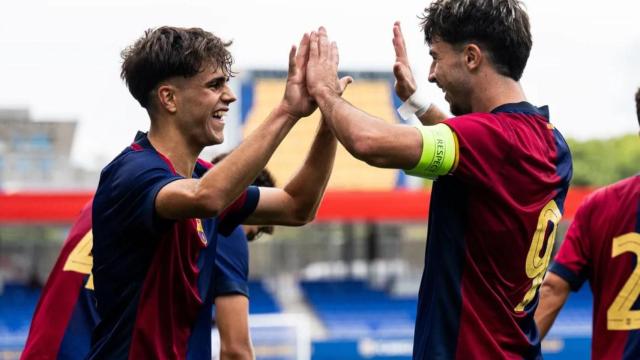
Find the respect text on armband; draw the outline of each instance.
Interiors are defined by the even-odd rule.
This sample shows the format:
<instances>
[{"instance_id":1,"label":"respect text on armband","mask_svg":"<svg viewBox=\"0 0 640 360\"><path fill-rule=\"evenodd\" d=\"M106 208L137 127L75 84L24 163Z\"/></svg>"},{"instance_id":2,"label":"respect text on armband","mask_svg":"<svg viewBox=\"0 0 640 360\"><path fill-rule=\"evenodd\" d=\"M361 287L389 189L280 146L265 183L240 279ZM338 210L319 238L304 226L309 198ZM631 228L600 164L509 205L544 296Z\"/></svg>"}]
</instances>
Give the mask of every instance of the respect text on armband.
<instances>
[{"instance_id":1,"label":"respect text on armband","mask_svg":"<svg viewBox=\"0 0 640 360\"><path fill-rule=\"evenodd\" d=\"M442 165L444 159L445 151L445 143L443 139L436 139L436 150L434 156L434 158L431 164L428 169L430 171L434 172L439 169Z\"/></svg>"}]
</instances>

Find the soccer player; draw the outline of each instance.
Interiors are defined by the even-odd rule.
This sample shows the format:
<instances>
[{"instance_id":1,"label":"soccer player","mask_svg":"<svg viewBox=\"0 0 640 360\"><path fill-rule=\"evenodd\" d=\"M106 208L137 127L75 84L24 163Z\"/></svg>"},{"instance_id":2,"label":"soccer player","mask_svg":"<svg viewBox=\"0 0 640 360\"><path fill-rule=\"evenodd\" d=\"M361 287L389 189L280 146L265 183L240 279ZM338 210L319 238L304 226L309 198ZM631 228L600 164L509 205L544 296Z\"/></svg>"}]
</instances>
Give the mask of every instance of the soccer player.
<instances>
[{"instance_id":1,"label":"soccer player","mask_svg":"<svg viewBox=\"0 0 640 360\"><path fill-rule=\"evenodd\" d=\"M91 334L99 319L96 308L91 271L93 261L91 253L92 245L91 217L92 201L85 205L71 229L69 235L65 241L58 259L43 289L31 323L29 334L20 359L84 359L89 351L91 343ZM237 226L229 237L221 237L216 254L215 285L216 306L221 323L218 327L223 338L222 343L223 358L252 358L253 356L248 330L247 316L248 312L248 285L248 252L247 239L252 240L263 233L273 233L273 226L248 226ZM269 172L265 168L253 182L253 186L274 187L274 182ZM211 163L217 163L220 159L216 158Z\"/></svg>"},{"instance_id":2,"label":"soccer player","mask_svg":"<svg viewBox=\"0 0 640 360\"><path fill-rule=\"evenodd\" d=\"M82 210L78 218L72 227L54 267L43 289L32 319L28 337L20 359L84 359L90 348L92 331L99 319L95 306L93 279L90 275L92 265L91 250L92 246L91 213L92 209L90 201Z\"/></svg>"},{"instance_id":3,"label":"soccer player","mask_svg":"<svg viewBox=\"0 0 640 360\"><path fill-rule=\"evenodd\" d=\"M640 317L638 309L638 301L640 293L640 269L638 261L640 257L640 173L605 187L591 194L580 206L561 246L542 284L540 292L540 304L535 315L536 321L543 337L547 334L571 291L578 291L584 282L588 279L594 298L592 341L592 359L640 359ZM636 94L636 103L638 122L640 126L640 88Z\"/></svg>"},{"instance_id":4,"label":"soccer player","mask_svg":"<svg viewBox=\"0 0 640 360\"><path fill-rule=\"evenodd\" d=\"M147 32L123 53L122 76L134 98L147 110L151 124L149 132L128 147L103 169L93 203L94 262L93 271L97 307L101 320L94 331L89 359L164 359L168 358L193 359L209 358L211 354L210 328L213 299L212 275L215 261L217 233L228 235L239 223L258 224L302 225L313 219L330 174L336 150L336 141L328 127L322 122L303 166L282 189L249 187L284 137L300 118L310 115L317 108L305 85L309 36L303 36L298 52L294 45L289 53L289 70L283 99L261 125L225 159L211 169L197 158L203 147L223 142L224 115L236 99L228 84L232 61L227 44L211 33L198 28L161 27Z\"/></svg>"},{"instance_id":5,"label":"soccer player","mask_svg":"<svg viewBox=\"0 0 640 360\"><path fill-rule=\"evenodd\" d=\"M264 233L273 234L273 226L266 226L244 225L235 229L228 237L220 236L218 240L214 274L215 320L220 336L220 359L253 359L254 355L249 330L248 317L249 311L248 266L249 260L248 241L252 241ZM271 175L265 168L254 181L251 185L263 187L274 187L275 184ZM227 155L222 153L211 161L214 165Z\"/></svg>"},{"instance_id":6,"label":"soccer player","mask_svg":"<svg viewBox=\"0 0 640 360\"><path fill-rule=\"evenodd\" d=\"M337 78L338 46L330 42L324 28L312 33L307 71L307 87L340 142L357 158L377 167L404 169L407 173L435 179L431 197L425 265L419 295L413 354L415 359L464 359L541 358L540 339L533 316L538 300L538 289L548 265L571 174L571 157L565 140L549 121L548 107L539 108L528 103L519 81L525 67L532 43L528 17L520 2L513 0L436 0L425 10L422 25L432 58L429 80L442 89L455 117L431 126L412 126L386 123L358 109L339 97Z\"/></svg>"}]
</instances>

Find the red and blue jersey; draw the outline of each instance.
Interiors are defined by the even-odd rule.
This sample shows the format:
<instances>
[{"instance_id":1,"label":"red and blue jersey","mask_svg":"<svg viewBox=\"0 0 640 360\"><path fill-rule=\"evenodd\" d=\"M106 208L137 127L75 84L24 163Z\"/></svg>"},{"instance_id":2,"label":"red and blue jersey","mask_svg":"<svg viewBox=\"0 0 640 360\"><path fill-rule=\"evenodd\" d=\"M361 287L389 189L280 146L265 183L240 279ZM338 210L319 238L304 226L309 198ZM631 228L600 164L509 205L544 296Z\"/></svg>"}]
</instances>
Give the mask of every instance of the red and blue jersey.
<instances>
[{"instance_id":1,"label":"red and blue jersey","mask_svg":"<svg viewBox=\"0 0 640 360\"><path fill-rule=\"evenodd\" d=\"M95 300L93 292L93 280L90 276L92 263L91 254L92 239L91 224L91 202L84 207L64 243L61 252L43 289L31 323L28 337L21 358L25 359L84 359L90 348L92 331L99 319L95 306Z\"/></svg>"},{"instance_id":2,"label":"red and blue jersey","mask_svg":"<svg viewBox=\"0 0 640 360\"><path fill-rule=\"evenodd\" d=\"M146 136L142 135L103 169L93 205L94 261L93 270L98 311L101 321L95 329L89 358L129 359L174 359L199 359L211 357L211 319L214 290L213 284L217 234L227 235L255 210L259 197L259 189L251 186L218 218L170 220L160 218L155 210L155 198L162 187L182 177L176 173L169 160L153 148ZM201 177L211 164L199 160L192 177Z\"/></svg>"},{"instance_id":3,"label":"red and blue jersey","mask_svg":"<svg viewBox=\"0 0 640 360\"><path fill-rule=\"evenodd\" d=\"M248 263L249 259L248 242L245 233L240 225L228 236L219 236L217 244L216 266L214 274L215 278L215 282L214 297L228 295L243 295L249 298L248 281L249 268Z\"/></svg>"},{"instance_id":4,"label":"red and blue jersey","mask_svg":"<svg viewBox=\"0 0 640 360\"><path fill-rule=\"evenodd\" d=\"M594 297L592 351L592 359L640 359L640 256L640 174L601 189L590 195L579 208L550 270L564 279L569 283L572 290L577 291L587 279Z\"/></svg>"},{"instance_id":5,"label":"red and blue jersey","mask_svg":"<svg viewBox=\"0 0 640 360\"><path fill-rule=\"evenodd\" d=\"M541 359L539 335L533 317L538 300L538 289L549 262L555 234L572 173L571 156L567 145L561 134L550 124L547 107L539 108L523 102L503 105L488 113L473 113L444 121L453 131L457 140L458 163L450 175L440 177L434 182L431 198L425 264L419 295L414 344L414 359Z\"/></svg>"}]
</instances>

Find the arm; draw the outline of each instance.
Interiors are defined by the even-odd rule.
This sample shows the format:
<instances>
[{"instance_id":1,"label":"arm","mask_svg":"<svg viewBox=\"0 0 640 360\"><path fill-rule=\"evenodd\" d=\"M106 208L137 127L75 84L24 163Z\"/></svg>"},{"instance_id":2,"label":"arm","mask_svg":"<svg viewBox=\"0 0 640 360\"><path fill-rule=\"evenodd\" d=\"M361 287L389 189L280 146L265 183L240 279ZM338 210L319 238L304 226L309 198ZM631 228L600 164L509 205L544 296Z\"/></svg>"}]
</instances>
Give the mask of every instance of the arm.
<instances>
[{"instance_id":1,"label":"arm","mask_svg":"<svg viewBox=\"0 0 640 360\"><path fill-rule=\"evenodd\" d=\"M282 189L274 188L260 188L260 198L256 210L246 219L245 224L265 224L298 226L303 225L313 220L331 174L336 153L337 141L324 120L321 120L314 142L303 165L294 176Z\"/></svg>"},{"instance_id":2,"label":"arm","mask_svg":"<svg viewBox=\"0 0 640 360\"><path fill-rule=\"evenodd\" d=\"M209 171L200 179L185 179L172 182L160 189L155 201L156 211L163 218L173 219L216 216L242 193L264 167L275 150L299 118L310 115L316 107L306 90L304 74L309 43L306 33L301 42L299 52L294 45L289 53L289 69L284 98L261 125L231 154L218 165Z\"/></svg>"},{"instance_id":3,"label":"arm","mask_svg":"<svg viewBox=\"0 0 640 360\"><path fill-rule=\"evenodd\" d=\"M337 145L337 141L327 123L326 118L322 116L317 134L307 157L302 167L283 189L269 188L261 188L260 200L255 211L244 223L255 224L304 225L314 219L332 171ZM339 80L339 93L341 96L347 86L352 82L352 78L347 76Z\"/></svg>"},{"instance_id":4,"label":"arm","mask_svg":"<svg viewBox=\"0 0 640 360\"><path fill-rule=\"evenodd\" d=\"M338 52L335 43L329 44L325 29L321 27L318 33L312 32L307 73L307 87L319 106L328 124L338 139L353 156L374 166L380 167L410 169L418 163L421 154L422 140L419 132L416 128L404 125L388 124L356 108L339 96L339 87L337 79Z\"/></svg>"},{"instance_id":5,"label":"arm","mask_svg":"<svg viewBox=\"0 0 640 360\"><path fill-rule=\"evenodd\" d=\"M570 285L561 277L552 272L548 272L545 277L540 289L540 299L539 304L534 316L537 325L540 331L541 338L544 338L553 324L559 312L565 303L568 297L570 289Z\"/></svg>"},{"instance_id":6,"label":"arm","mask_svg":"<svg viewBox=\"0 0 640 360\"><path fill-rule=\"evenodd\" d=\"M221 350L220 355L220 360L237 359L247 360L254 359L253 348L250 337L248 320L249 304L248 300L244 295L231 295L219 296L215 298L216 312L216 321L220 335Z\"/></svg>"},{"instance_id":7,"label":"arm","mask_svg":"<svg viewBox=\"0 0 640 360\"><path fill-rule=\"evenodd\" d=\"M395 77L395 90L399 98L405 103L417 90L417 85L412 73L406 49L406 45L399 22L395 22L393 29L393 42L396 58L393 68L393 72ZM447 117L435 104L431 104L426 111L420 114L418 118L423 125L435 125L447 119Z\"/></svg>"}]
</instances>

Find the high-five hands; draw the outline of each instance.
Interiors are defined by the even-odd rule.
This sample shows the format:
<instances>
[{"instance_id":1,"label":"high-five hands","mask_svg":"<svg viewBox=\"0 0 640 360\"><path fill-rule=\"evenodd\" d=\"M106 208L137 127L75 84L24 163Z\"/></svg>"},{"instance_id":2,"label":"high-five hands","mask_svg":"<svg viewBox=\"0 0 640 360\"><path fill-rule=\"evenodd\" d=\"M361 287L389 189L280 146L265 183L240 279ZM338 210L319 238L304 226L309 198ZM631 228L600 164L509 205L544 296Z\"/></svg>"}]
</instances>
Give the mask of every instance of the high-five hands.
<instances>
[{"instance_id":1,"label":"high-five hands","mask_svg":"<svg viewBox=\"0 0 640 360\"><path fill-rule=\"evenodd\" d=\"M330 42L325 27L320 27L317 32L313 31L310 36L309 57L307 65L307 88L312 97L317 98L323 94L331 96L341 96L347 85L354 80L348 76L338 80L337 72L339 61L339 54L337 46L335 42Z\"/></svg>"},{"instance_id":2,"label":"high-five hands","mask_svg":"<svg viewBox=\"0 0 640 360\"><path fill-rule=\"evenodd\" d=\"M317 107L317 105L307 90L306 78L307 76L307 63L309 59L309 50L310 40L309 35L305 33L303 36L297 49L295 45L292 46L289 56L289 61L288 74L284 96L282 103L287 113L294 117L300 118L308 116L314 112Z\"/></svg>"},{"instance_id":3,"label":"high-five hands","mask_svg":"<svg viewBox=\"0 0 640 360\"><path fill-rule=\"evenodd\" d=\"M400 22L396 21L393 27L393 42L396 58L393 68L393 72L396 80L394 85L396 93L401 100L405 101L416 91L417 87L416 82L413 76L407 54L405 42L400 25Z\"/></svg>"}]
</instances>

